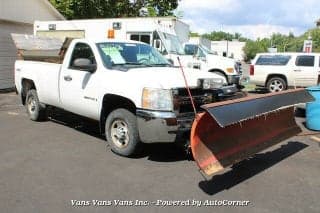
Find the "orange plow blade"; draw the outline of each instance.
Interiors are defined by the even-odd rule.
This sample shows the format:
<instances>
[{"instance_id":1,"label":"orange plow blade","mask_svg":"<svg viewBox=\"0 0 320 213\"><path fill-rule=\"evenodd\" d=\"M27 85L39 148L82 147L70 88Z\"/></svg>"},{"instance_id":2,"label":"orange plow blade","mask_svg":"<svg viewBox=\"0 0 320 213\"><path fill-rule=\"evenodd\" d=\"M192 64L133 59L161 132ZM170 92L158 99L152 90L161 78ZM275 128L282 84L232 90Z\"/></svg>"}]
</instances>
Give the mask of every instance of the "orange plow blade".
<instances>
[{"instance_id":1,"label":"orange plow blade","mask_svg":"<svg viewBox=\"0 0 320 213\"><path fill-rule=\"evenodd\" d=\"M220 171L229 166L253 155L267 148L291 137L297 134L301 131L295 122L294 113L294 104L309 102L315 100L308 92L302 89L291 90L274 94L260 95L206 105L202 106L205 110L205 112L198 114L192 126L191 135L191 147L193 156L199 167L205 174L210 175Z\"/></svg>"}]
</instances>

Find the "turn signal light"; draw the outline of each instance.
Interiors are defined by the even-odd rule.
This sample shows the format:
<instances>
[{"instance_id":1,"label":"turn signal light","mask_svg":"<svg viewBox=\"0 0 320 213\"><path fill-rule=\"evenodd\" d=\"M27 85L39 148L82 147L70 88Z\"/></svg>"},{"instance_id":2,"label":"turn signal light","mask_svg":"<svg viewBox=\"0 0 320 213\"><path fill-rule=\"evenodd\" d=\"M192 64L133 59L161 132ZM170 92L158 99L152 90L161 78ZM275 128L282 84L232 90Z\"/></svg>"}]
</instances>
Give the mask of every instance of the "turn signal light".
<instances>
[{"instance_id":1,"label":"turn signal light","mask_svg":"<svg viewBox=\"0 0 320 213\"><path fill-rule=\"evenodd\" d=\"M108 30L108 38L110 39L114 39L115 37L115 33L113 29L109 29L111 30Z\"/></svg>"}]
</instances>

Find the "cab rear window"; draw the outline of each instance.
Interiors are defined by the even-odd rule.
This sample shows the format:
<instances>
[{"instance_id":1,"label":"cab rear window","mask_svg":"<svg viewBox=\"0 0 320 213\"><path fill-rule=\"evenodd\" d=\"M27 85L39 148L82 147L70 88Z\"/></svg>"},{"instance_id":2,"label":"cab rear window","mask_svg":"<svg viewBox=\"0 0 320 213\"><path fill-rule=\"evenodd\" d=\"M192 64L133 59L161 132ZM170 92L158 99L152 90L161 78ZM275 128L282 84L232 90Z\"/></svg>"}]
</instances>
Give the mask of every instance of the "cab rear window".
<instances>
[{"instance_id":1,"label":"cab rear window","mask_svg":"<svg viewBox=\"0 0 320 213\"><path fill-rule=\"evenodd\" d=\"M291 56L285 55L261 55L258 59L256 63L256 65L274 65L283 66L287 64L291 58Z\"/></svg>"}]
</instances>

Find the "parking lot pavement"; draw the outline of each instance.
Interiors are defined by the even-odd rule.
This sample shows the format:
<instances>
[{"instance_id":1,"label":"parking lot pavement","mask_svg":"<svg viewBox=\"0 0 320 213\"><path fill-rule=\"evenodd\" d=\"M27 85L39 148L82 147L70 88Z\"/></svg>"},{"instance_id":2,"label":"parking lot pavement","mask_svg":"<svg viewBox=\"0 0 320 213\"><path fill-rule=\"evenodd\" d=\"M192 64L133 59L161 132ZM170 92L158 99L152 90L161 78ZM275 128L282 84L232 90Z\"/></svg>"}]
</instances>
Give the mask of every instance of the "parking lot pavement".
<instances>
[{"instance_id":1,"label":"parking lot pavement","mask_svg":"<svg viewBox=\"0 0 320 213\"><path fill-rule=\"evenodd\" d=\"M310 139L310 135L315 133L304 129L305 136L298 136L286 141L252 157L215 176L205 179L198 171L194 162L188 160L172 145L156 145L148 146L142 155L136 158L126 158L118 156L110 151L102 137L99 136L95 123L87 122L73 115L56 112L52 114L52 120L45 122L32 122L28 118L16 94L0 94L0 211L4 213L53 212L184 212L302 212L319 212L320 206L319 198L320 190L320 143ZM248 206L217 206L221 202L228 201L249 201ZM164 206L172 201L177 201L178 207ZM300 124L304 123L304 118L297 118ZM84 206L75 206L80 203Z\"/></svg>"}]
</instances>

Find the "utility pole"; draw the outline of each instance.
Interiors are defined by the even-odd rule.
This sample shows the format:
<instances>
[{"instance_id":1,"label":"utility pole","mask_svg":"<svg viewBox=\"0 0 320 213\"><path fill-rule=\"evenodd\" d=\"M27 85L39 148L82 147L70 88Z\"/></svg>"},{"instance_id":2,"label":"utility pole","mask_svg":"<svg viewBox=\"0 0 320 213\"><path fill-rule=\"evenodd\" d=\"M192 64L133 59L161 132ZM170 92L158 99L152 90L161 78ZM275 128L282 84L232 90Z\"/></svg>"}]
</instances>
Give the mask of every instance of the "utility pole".
<instances>
[{"instance_id":1,"label":"utility pole","mask_svg":"<svg viewBox=\"0 0 320 213\"><path fill-rule=\"evenodd\" d=\"M227 44L226 53L226 57L228 57L228 47L229 49L228 44L229 46L228 41L228 37L227 40Z\"/></svg>"}]
</instances>

